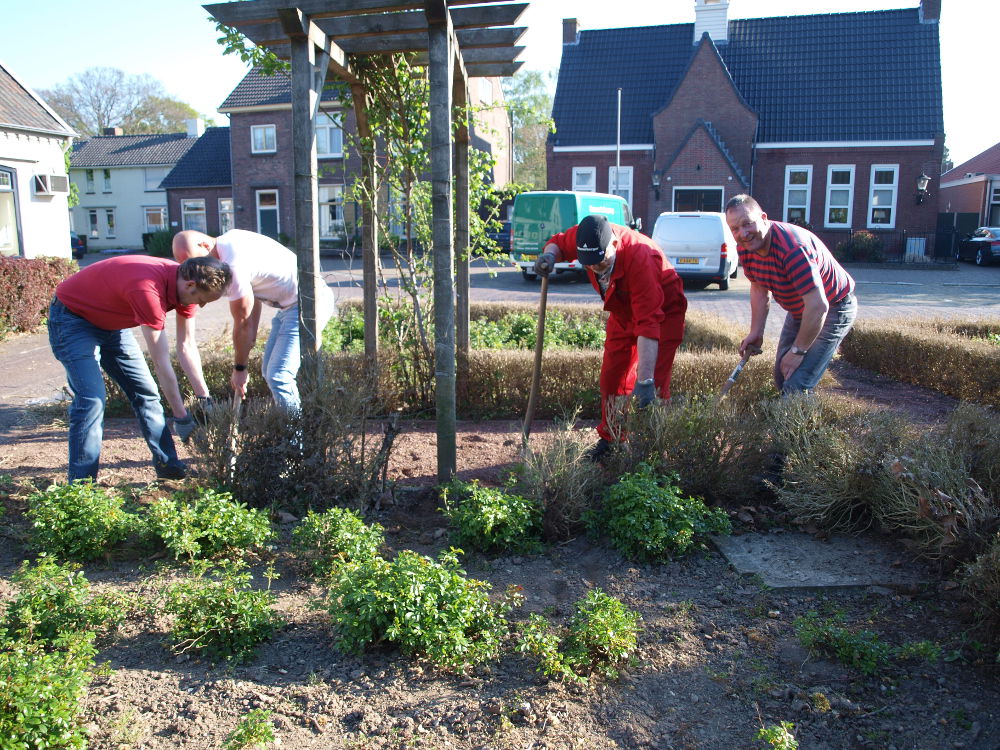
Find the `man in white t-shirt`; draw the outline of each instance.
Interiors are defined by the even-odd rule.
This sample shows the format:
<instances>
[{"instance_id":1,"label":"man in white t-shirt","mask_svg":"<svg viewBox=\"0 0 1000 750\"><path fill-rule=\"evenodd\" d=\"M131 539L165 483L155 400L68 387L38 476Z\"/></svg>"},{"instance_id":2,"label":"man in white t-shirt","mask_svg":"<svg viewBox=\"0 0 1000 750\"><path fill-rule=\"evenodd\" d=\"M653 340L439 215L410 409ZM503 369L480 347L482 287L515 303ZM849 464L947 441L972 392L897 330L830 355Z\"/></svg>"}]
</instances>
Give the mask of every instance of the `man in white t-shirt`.
<instances>
[{"instance_id":1,"label":"man in white t-shirt","mask_svg":"<svg viewBox=\"0 0 1000 750\"><path fill-rule=\"evenodd\" d=\"M262 305L266 304L279 309L272 321L270 333L263 355L262 373L277 404L288 411L298 411L300 400L296 379L300 363L297 258L291 251L267 236L235 228L215 238L194 230L181 231L173 238L173 256L180 262L190 257L210 255L228 263L233 273L233 279L226 293L234 323L233 329L234 361L231 384L241 398L245 396L248 378L247 361L256 339ZM316 324L318 336L335 311L335 302L332 292L325 283L316 284Z\"/></svg>"}]
</instances>

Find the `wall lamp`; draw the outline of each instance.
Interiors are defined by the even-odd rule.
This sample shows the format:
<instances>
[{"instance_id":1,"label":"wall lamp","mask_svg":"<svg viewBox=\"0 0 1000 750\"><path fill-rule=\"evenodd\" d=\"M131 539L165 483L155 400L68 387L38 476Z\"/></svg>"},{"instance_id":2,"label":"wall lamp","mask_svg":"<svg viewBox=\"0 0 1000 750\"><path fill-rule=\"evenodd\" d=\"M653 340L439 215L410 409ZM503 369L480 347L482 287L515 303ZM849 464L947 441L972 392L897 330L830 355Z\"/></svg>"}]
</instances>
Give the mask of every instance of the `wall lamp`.
<instances>
[{"instance_id":1,"label":"wall lamp","mask_svg":"<svg viewBox=\"0 0 1000 750\"><path fill-rule=\"evenodd\" d=\"M655 192L655 198L658 202L660 199L660 190L661 178L659 173L654 171L652 175L652 186Z\"/></svg>"},{"instance_id":2,"label":"wall lamp","mask_svg":"<svg viewBox=\"0 0 1000 750\"><path fill-rule=\"evenodd\" d=\"M926 198L930 195L927 189L930 179L924 172L917 179L917 184L916 201L917 205L922 204Z\"/></svg>"}]
</instances>

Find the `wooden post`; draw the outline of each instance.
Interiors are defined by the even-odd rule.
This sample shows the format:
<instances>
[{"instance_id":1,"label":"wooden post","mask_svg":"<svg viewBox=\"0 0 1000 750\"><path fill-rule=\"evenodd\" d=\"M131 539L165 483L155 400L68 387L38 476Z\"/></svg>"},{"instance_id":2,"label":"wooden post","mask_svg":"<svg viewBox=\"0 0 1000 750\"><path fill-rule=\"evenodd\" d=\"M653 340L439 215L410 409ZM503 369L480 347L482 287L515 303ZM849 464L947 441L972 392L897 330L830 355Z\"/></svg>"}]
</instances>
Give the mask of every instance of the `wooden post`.
<instances>
[{"instance_id":1,"label":"wooden post","mask_svg":"<svg viewBox=\"0 0 1000 750\"><path fill-rule=\"evenodd\" d=\"M468 362L470 343L470 209L469 158L470 141L468 125L464 120L456 130L455 163L454 167L455 183L455 243L457 255L455 276L456 280L456 305L455 322L458 370L458 381L464 383L468 375ZM455 111L461 110L463 117L468 117L467 81L461 70L456 67L454 78Z\"/></svg>"},{"instance_id":2,"label":"wooden post","mask_svg":"<svg viewBox=\"0 0 1000 750\"><path fill-rule=\"evenodd\" d=\"M454 262L452 215L452 154L451 119L454 54L449 12L444 0L426 0L425 11L428 21L431 150L433 253L434 302L435 306L435 385L436 396L438 481L444 483L451 480L456 470L456 430Z\"/></svg>"}]
</instances>

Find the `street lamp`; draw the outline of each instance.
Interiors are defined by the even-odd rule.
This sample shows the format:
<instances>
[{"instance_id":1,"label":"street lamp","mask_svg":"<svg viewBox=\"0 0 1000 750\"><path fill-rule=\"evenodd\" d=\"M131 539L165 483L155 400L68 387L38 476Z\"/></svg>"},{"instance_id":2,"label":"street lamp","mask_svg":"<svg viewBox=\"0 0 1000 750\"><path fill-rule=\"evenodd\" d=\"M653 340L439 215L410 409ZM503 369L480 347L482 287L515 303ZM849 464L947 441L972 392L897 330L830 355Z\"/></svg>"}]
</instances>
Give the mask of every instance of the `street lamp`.
<instances>
[{"instance_id":1,"label":"street lamp","mask_svg":"<svg viewBox=\"0 0 1000 750\"><path fill-rule=\"evenodd\" d=\"M929 193L927 189L930 179L924 172L917 179L917 184L916 201L917 205L922 204L929 195Z\"/></svg>"}]
</instances>

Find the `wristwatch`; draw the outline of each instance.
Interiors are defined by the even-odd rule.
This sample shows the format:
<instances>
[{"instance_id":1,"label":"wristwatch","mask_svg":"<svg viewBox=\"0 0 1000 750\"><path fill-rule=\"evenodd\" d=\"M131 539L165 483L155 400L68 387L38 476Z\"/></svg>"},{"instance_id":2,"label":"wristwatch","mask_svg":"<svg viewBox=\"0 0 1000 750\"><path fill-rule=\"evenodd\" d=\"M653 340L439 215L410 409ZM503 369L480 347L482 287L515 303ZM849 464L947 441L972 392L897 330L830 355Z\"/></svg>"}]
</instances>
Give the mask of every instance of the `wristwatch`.
<instances>
[{"instance_id":1,"label":"wristwatch","mask_svg":"<svg viewBox=\"0 0 1000 750\"><path fill-rule=\"evenodd\" d=\"M236 371L242 372L246 370L247 369L247 365L243 364L234 364L232 368Z\"/></svg>"},{"instance_id":2,"label":"wristwatch","mask_svg":"<svg viewBox=\"0 0 1000 750\"><path fill-rule=\"evenodd\" d=\"M790 349L790 352L795 355L802 356L807 356L808 350L800 348L793 344Z\"/></svg>"}]
</instances>

